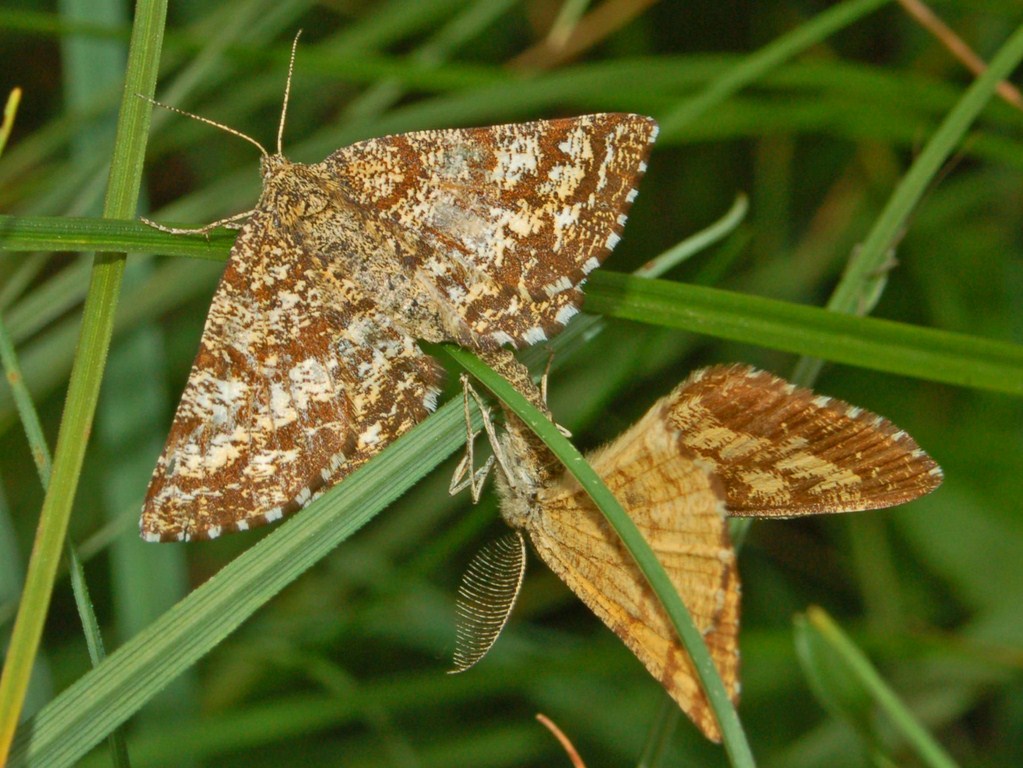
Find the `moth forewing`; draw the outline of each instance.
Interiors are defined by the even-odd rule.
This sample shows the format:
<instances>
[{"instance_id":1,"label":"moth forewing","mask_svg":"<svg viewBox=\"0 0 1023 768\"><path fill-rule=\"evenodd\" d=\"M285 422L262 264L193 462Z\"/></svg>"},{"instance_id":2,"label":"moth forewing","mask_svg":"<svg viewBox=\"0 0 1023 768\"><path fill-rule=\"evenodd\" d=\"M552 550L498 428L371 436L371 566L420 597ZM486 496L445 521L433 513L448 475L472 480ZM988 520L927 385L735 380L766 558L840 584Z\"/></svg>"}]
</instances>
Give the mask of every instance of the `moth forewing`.
<instances>
[{"instance_id":1,"label":"moth forewing","mask_svg":"<svg viewBox=\"0 0 1023 768\"><path fill-rule=\"evenodd\" d=\"M784 517L883 508L906 502L933 491L942 481L941 469L906 432L875 413L794 385L770 374L744 365L717 366L696 372L669 396L669 419L680 435L680 449L698 458L721 479L730 516Z\"/></svg>"}]
</instances>

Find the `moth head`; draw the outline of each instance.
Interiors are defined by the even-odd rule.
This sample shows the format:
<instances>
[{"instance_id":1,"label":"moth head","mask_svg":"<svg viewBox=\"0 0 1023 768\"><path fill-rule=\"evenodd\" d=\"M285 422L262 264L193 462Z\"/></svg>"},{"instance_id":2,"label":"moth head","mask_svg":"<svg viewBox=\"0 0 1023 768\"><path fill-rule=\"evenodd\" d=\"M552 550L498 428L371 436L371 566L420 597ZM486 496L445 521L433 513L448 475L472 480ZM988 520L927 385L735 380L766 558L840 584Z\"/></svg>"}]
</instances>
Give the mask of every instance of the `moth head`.
<instances>
[{"instance_id":1,"label":"moth head","mask_svg":"<svg viewBox=\"0 0 1023 768\"><path fill-rule=\"evenodd\" d=\"M261 157L260 164L260 171L264 182L268 179L278 174L284 166L289 164L287 160L280 154L265 154Z\"/></svg>"}]
</instances>

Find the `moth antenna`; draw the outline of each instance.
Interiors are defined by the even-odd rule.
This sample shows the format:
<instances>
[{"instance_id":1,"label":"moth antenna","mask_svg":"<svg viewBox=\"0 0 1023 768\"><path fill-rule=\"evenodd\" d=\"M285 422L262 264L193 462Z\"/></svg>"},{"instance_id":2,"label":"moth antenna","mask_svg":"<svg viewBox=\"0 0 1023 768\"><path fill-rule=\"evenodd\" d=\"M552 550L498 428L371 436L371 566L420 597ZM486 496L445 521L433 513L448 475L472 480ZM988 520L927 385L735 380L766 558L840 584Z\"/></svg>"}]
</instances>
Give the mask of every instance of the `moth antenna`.
<instances>
[{"instance_id":1,"label":"moth antenna","mask_svg":"<svg viewBox=\"0 0 1023 768\"><path fill-rule=\"evenodd\" d=\"M153 105L190 118L209 125L235 136L241 138L257 147L264 157L269 155L266 149L257 141L253 138L241 132L226 125L213 120L187 111L155 100L143 94L137 93L136 95L140 98L147 101Z\"/></svg>"},{"instance_id":2,"label":"moth antenna","mask_svg":"<svg viewBox=\"0 0 1023 768\"><path fill-rule=\"evenodd\" d=\"M277 139L277 155L283 155L283 150L282 145L286 114L289 102L292 79L297 47L302 30L299 30L293 41L289 62L288 73L286 83Z\"/></svg>"},{"instance_id":3,"label":"moth antenna","mask_svg":"<svg viewBox=\"0 0 1023 768\"><path fill-rule=\"evenodd\" d=\"M515 531L485 545L471 560L463 577L456 606L456 638L454 654L454 669L449 673L458 673L469 669L484 657L497 639L511 614L523 581L526 561L525 542L520 531Z\"/></svg>"}]
</instances>

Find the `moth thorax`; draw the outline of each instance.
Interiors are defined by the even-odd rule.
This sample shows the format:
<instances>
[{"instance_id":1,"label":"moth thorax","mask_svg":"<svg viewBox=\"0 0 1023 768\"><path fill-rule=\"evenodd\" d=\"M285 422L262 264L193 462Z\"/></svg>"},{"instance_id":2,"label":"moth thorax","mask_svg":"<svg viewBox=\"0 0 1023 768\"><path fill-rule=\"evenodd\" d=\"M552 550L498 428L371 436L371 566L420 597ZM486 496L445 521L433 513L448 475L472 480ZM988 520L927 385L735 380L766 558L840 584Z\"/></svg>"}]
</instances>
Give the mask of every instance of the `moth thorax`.
<instances>
[{"instance_id":1,"label":"moth thorax","mask_svg":"<svg viewBox=\"0 0 1023 768\"><path fill-rule=\"evenodd\" d=\"M510 483L506 477L499 472L495 479L496 490L501 501L500 510L502 517L509 526L515 529L528 529L529 518L534 515L537 507L535 486L516 486Z\"/></svg>"},{"instance_id":2,"label":"moth thorax","mask_svg":"<svg viewBox=\"0 0 1023 768\"><path fill-rule=\"evenodd\" d=\"M496 487L501 500L501 513L506 522L515 529L527 528L529 519L536 512L538 495L549 474L541 462L534 445L524 427L513 420L509 425L509 431L501 436L499 450L503 460L499 462L504 470L496 475Z\"/></svg>"}]
</instances>

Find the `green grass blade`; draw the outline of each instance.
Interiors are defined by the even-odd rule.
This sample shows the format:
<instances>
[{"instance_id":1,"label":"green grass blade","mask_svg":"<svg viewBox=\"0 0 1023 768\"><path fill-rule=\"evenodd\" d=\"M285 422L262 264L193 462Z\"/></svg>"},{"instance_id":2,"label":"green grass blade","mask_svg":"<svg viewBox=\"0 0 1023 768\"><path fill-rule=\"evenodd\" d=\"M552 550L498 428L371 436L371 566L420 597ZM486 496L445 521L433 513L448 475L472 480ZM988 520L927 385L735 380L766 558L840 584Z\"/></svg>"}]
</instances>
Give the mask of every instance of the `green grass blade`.
<instances>
[{"instance_id":1,"label":"green grass blade","mask_svg":"<svg viewBox=\"0 0 1023 768\"><path fill-rule=\"evenodd\" d=\"M4 323L0 319L0 357L6 378L12 389L22 424L26 434L43 488L47 489L51 476L52 460L42 429L36 409L22 379L17 356ZM93 665L98 665L105 655L102 637L80 561L74 547L68 544L66 548L69 559L72 588ZM118 729L110 735L111 754L114 764L120 768L129 765L124 737Z\"/></svg>"},{"instance_id":2,"label":"green grass blade","mask_svg":"<svg viewBox=\"0 0 1023 768\"><path fill-rule=\"evenodd\" d=\"M877 319L852 317L821 309L706 287L626 276L606 271L597 271L587 284L585 309L589 312L692 331L838 362L940 382L1019 395L1023 394L1023 349L1019 345ZM62 227L76 230L74 247L94 249L93 236L105 243L131 243L140 250L216 260L224 260L235 235L217 231L207 240L200 236L173 236L134 222L106 223L89 219L63 220L42 217L36 218L0 217L0 247L38 249L55 242ZM65 248L70 248L71 235L62 235Z\"/></svg>"},{"instance_id":3,"label":"green grass blade","mask_svg":"<svg viewBox=\"0 0 1023 768\"><path fill-rule=\"evenodd\" d=\"M861 247L853 255L841 279L826 306L830 311L863 314L876 300L877 294L874 288L893 256L893 251L914 211L942 168L963 141L965 136L994 95L1000 83L1012 74L1023 58L1023 27L1020 27L1001 48L987 69L967 90L960 101L949 113L898 185ZM793 377L796 382L805 385L813 379L820 366L819 358L802 358Z\"/></svg>"},{"instance_id":4,"label":"green grass blade","mask_svg":"<svg viewBox=\"0 0 1023 768\"><path fill-rule=\"evenodd\" d=\"M999 83L1009 77L1023 59L1023 26L1020 26L1000 49L985 72L969 87L957 105L952 109L901 181L859 250L827 304L829 310L852 313L861 302L862 287L872 281L872 276L884 267L890 251L913 212L943 166L962 143L967 132L995 94Z\"/></svg>"},{"instance_id":5,"label":"green grass blade","mask_svg":"<svg viewBox=\"0 0 1023 768\"><path fill-rule=\"evenodd\" d=\"M700 286L645 279L597 271L587 284L585 310L600 314L686 330L881 371L968 387L1023 396L1023 346L879 319L846 315L806 306Z\"/></svg>"},{"instance_id":6,"label":"green grass blade","mask_svg":"<svg viewBox=\"0 0 1023 768\"><path fill-rule=\"evenodd\" d=\"M739 65L724 72L709 83L699 95L663 117L660 122L663 133L669 135L686 128L709 110L727 100L749 84L760 79L783 62L819 43L832 34L876 10L890 0L849 0L827 10L764 47L759 51L744 58Z\"/></svg>"},{"instance_id":7,"label":"green grass blade","mask_svg":"<svg viewBox=\"0 0 1023 768\"><path fill-rule=\"evenodd\" d=\"M123 255L105 254L97 256L84 312L78 352L70 380L66 408L57 443L52 479L44 500L22 597L0 683L0 761L7 758L43 629L95 409L106 355L112 334L113 320L125 260ZM132 216L141 181L141 170L148 125L149 105L134 97L123 100L104 214L114 219ZM126 79L126 91L153 93L166 10L166 1L152 0L138 4Z\"/></svg>"},{"instance_id":8,"label":"green grass blade","mask_svg":"<svg viewBox=\"0 0 1023 768\"><path fill-rule=\"evenodd\" d=\"M800 661L808 678L816 683L814 688L829 707L863 729L871 718L867 708L870 704L885 713L889 723L918 757L923 765L933 768L956 768L956 763L933 738L896 694L885 682L870 661L824 610L811 606L804 617L796 618L796 642Z\"/></svg>"},{"instance_id":9,"label":"green grass blade","mask_svg":"<svg viewBox=\"0 0 1023 768\"><path fill-rule=\"evenodd\" d=\"M79 217L10 216L0 216L0 250L15 252L54 251L107 251L177 255L220 261L224 261L238 232L218 229L205 237L199 235L171 235L160 232L138 221L102 219Z\"/></svg>"},{"instance_id":10,"label":"green grass blade","mask_svg":"<svg viewBox=\"0 0 1023 768\"><path fill-rule=\"evenodd\" d=\"M15 348L5 322L0 317L0 360L31 450L33 460L36 465L43 487L49 484L52 466L51 456L36 410L24 381Z\"/></svg>"},{"instance_id":11,"label":"green grass blade","mask_svg":"<svg viewBox=\"0 0 1023 768\"><path fill-rule=\"evenodd\" d=\"M0 121L0 154L2 154L13 127L15 117L20 101L22 92L20 88L15 87L10 92L4 107L2 121Z\"/></svg>"},{"instance_id":12,"label":"green grass blade","mask_svg":"<svg viewBox=\"0 0 1023 768\"><path fill-rule=\"evenodd\" d=\"M90 658L94 669L107 657L100 629L84 573L84 568L74 548L68 545L69 570L75 599L87 644ZM122 730L118 728L113 730L108 737L111 761L115 768L127 768L130 764L126 744Z\"/></svg>"},{"instance_id":13,"label":"green grass blade","mask_svg":"<svg viewBox=\"0 0 1023 768\"><path fill-rule=\"evenodd\" d=\"M654 278L662 276L675 267L733 234L745 218L748 211L749 203L747 195L739 193L730 209L717 221L688 237L648 262L633 273L635 277Z\"/></svg>"}]
</instances>

